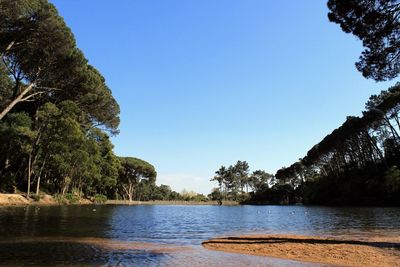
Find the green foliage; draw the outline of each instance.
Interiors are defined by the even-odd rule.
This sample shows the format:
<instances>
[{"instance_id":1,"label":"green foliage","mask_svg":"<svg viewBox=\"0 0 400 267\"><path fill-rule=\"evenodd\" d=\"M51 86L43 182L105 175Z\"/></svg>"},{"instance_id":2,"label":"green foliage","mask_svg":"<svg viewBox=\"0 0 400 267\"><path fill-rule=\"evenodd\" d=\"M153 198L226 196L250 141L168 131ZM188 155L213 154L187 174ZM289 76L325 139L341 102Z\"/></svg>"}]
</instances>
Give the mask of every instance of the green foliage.
<instances>
[{"instance_id":1,"label":"green foliage","mask_svg":"<svg viewBox=\"0 0 400 267\"><path fill-rule=\"evenodd\" d=\"M249 189L253 190L253 194L264 191L266 189L274 182L274 176L269 174L266 172L261 170L257 170L250 174L248 162L244 161L237 161L235 165L232 165L227 168L221 165L220 169L215 172L216 175L210 181L217 181L219 186L218 190L214 189L212 193L208 196L211 198L218 201L227 200L242 202L246 202L250 200Z\"/></svg>"},{"instance_id":2,"label":"green foliage","mask_svg":"<svg viewBox=\"0 0 400 267\"><path fill-rule=\"evenodd\" d=\"M400 11L400 4L399 0L352 0L328 0L328 7L330 11L328 15L330 21L339 24L344 32L353 34L361 40L365 48L360 57L360 61L356 63L357 69L362 72L363 76L367 78L372 78L378 81L390 79L397 77L400 71L400 59L399 55L400 39L400 19L399 15Z\"/></svg>"},{"instance_id":3,"label":"green foliage","mask_svg":"<svg viewBox=\"0 0 400 267\"><path fill-rule=\"evenodd\" d=\"M219 188L213 188L211 192L208 196L209 199L213 201L222 201L223 198L222 193Z\"/></svg>"},{"instance_id":4,"label":"green foliage","mask_svg":"<svg viewBox=\"0 0 400 267\"><path fill-rule=\"evenodd\" d=\"M189 201L202 202L207 202L208 200L208 199L205 195L201 194L196 194L195 196L190 199L189 200Z\"/></svg>"},{"instance_id":5,"label":"green foliage","mask_svg":"<svg viewBox=\"0 0 400 267\"><path fill-rule=\"evenodd\" d=\"M99 204L103 204L107 201L107 197L105 195L97 194L94 197L94 203Z\"/></svg>"},{"instance_id":6,"label":"green foliage","mask_svg":"<svg viewBox=\"0 0 400 267\"><path fill-rule=\"evenodd\" d=\"M113 152L113 147L106 132L117 135L119 122L119 107L106 83L104 78L87 60L77 47L72 33L53 5L46 0L18 0L12 1L0 0L0 107L0 178L0 190L12 191L15 186L24 191L36 181L37 192L42 185L49 193L59 192L66 197L58 197L61 202L76 202L74 198L66 194L74 189L80 195L106 194L115 195L120 162Z\"/></svg>"},{"instance_id":7,"label":"green foliage","mask_svg":"<svg viewBox=\"0 0 400 267\"><path fill-rule=\"evenodd\" d=\"M188 201L200 202L204 202L208 201L208 198L202 194L197 193L193 191L188 191L184 189L180 194L180 196L181 200Z\"/></svg>"},{"instance_id":8,"label":"green foliage","mask_svg":"<svg viewBox=\"0 0 400 267\"><path fill-rule=\"evenodd\" d=\"M64 195L60 194L56 194L54 195L54 199L60 204L77 204L79 203L81 198L77 195L72 193L67 193Z\"/></svg>"},{"instance_id":9,"label":"green foliage","mask_svg":"<svg viewBox=\"0 0 400 267\"><path fill-rule=\"evenodd\" d=\"M31 198L36 202L38 202L41 198L40 194L31 194L30 197Z\"/></svg>"},{"instance_id":10,"label":"green foliage","mask_svg":"<svg viewBox=\"0 0 400 267\"><path fill-rule=\"evenodd\" d=\"M62 204L69 204L68 201L63 195L59 194L55 194L54 196L54 200L55 199L57 203Z\"/></svg>"},{"instance_id":11,"label":"green foliage","mask_svg":"<svg viewBox=\"0 0 400 267\"><path fill-rule=\"evenodd\" d=\"M143 160L137 158L129 157L120 157L119 159L121 166L119 173L119 193L131 202L134 198L137 200L143 200L143 196L142 191L147 191L147 195L151 196L154 191L156 175L157 175L154 166L147 162Z\"/></svg>"},{"instance_id":12,"label":"green foliage","mask_svg":"<svg viewBox=\"0 0 400 267\"><path fill-rule=\"evenodd\" d=\"M68 202L70 204L74 204L79 203L80 199L80 197L74 194L70 193L66 193L64 197Z\"/></svg>"},{"instance_id":13,"label":"green foliage","mask_svg":"<svg viewBox=\"0 0 400 267\"><path fill-rule=\"evenodd\" d=\"M366 104L366 108L361 117L348 117L344 123L325 137L308 151L306 156L288 167L278 170L275 177L279 183L288 184L294 189L303 188L297 192L296 199L303 198L303 202L313 204L343 205L348 204L371 205L399 205L400 201L398 185L398 167L400 163L400 121L399 117L400 107L400 83L377 95L372 95Z\"/></svg>"},{"instance_id":14,"label":"green foliage","mask_svg":"<svg viewBox=\"0 0 400 267\"><path fill-rule=\"evenodd\" d=\"M390 194L396 194L394 193L400 194L400 171L398 167L396 166L392 166L386 173L384 179L385 187L386 191Z\"/></svg>"}]
</instances>

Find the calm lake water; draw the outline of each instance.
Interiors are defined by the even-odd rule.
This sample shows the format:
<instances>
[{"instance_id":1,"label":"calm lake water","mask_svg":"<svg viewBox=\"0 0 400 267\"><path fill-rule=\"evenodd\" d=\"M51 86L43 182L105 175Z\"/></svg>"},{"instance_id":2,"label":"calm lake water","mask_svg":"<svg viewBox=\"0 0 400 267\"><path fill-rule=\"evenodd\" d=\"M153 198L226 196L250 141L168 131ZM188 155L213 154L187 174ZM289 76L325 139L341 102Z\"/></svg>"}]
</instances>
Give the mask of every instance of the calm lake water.
<instances>
[{"instance_id":1,"label":"calm lake water","mask_svg":"<svg viewBox=\"0 0 400 267\"><path fill-rule=\"evenodd\" d=\"M274 233L329 236L351 236L359 238L374 235L389 236L400 235L400 208L342 208L295 206L168 206L164 205L144 206L133 206L113 205L89 206L19 207L0 207L0 265L5 266L15 265L49 266L66 265L126 266L265 266L311 266L299 262L221 252L210 251L201 247L201 242L214 237L245 234L261 234Z\"/></svg>"}]
</instances>

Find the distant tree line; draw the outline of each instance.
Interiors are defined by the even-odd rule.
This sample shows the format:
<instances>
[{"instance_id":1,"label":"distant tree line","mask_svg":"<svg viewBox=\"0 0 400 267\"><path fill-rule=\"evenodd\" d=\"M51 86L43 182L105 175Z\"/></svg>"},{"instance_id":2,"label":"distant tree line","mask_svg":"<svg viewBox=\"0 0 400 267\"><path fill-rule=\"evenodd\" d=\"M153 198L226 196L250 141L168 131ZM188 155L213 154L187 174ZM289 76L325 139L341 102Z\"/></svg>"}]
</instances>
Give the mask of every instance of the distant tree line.
<instances>
[{"instance_id":1,"label":"distant tree line","mask_svg":"<svg viewBox=\"0 0 400 267\"><path fill-rule=\"evenodd\" d=\"M287 167L279 169L274 176L261 171L256 171L249 175L248 163L239 161L234 165L227 168L223 166L217 171L215 176L212 180L218 182L219 187L212 192L212 198L232 199L246 202L283 203L294 203L299 202L315 204L342 205L346 204L375 205L400 205L400 83L379 94L371 96L361 117L352 116L347 118L345 122L308 151L305 157ZM247 188L252 190L249 195Z\"/></svg>"},{"instance_id":2,"label":"distant tree line","mask_svg":"<svg viewBox=\"0 0 400 267\"><path fill-rule=\"evenodd\" d=\"M207 201L208 199L204 195L196 193L192 191L189 192L184 190L180 193L174 191L167 185L163 185L157 186L155 182L157 174L154 167L149 163L140 159L129 157L118 157L120 165L118 180L116 187L111 189L110 194L114 194L111 198L133 201L165 200L178 201Z\"/></svg>"},{"instance_id":3,"label":"distant tree line","mask_svg":"<svg viewBox=\"0 0 400 267\"><path fill-rule=\"evenodd\" d=\"M215 176L210 180L218 183L218 187L213 189L208 197L212 200L216 200L222 202L227 200L245 203L253 201L259 201L263 202L285 204L289 203L288 197L287 193L283 198L280 198L285 194L281 194L281 192L286 190L288 186L287 185L278 183L274 176L262 170L256 170L250 173L249 164L245 161L237 161L235 164L228 167L222 166L215 172Z\"/></svg>"}]
</instances>

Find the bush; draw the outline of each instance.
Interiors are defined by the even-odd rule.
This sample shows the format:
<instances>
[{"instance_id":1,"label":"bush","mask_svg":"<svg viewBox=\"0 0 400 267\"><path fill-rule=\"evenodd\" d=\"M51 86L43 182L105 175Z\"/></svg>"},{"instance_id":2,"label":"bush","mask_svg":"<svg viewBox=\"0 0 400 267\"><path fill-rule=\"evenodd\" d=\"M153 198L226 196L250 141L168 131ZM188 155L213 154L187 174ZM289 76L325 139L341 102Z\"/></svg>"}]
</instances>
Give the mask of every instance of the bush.
<instances>
[{"instance_id":1,"label":"bush","mask_svg":"<svg viewBox=\"0 0 400 267\"><path fill-rule=\"evenodd\" d=\"M54 199L60 204L74 204L78 203L80 199L79 196L76 195L71 193L68 193L64 195L65 196L58 194L54 195Z\"/></svg>"},{"instance_id":2,"label":"bush","mask_svg":"<svg viewBox=\"0 0 400 267\"><path fill-rule=\"evenodd\" d=\"M386 189L389 193L393 193L399 191L400 191L400 171L397 166L392 166L386 173L384 178L385 180L385 185Z\"/></svg>"},{"instance_id":3,"label":"bush","mask_svg":"<svg viewBox=\"0 0 400 267\"><path fill-rule=\"evenodd\" d=\"M38 202L41 198L42 197L38 194L30 194L30 198L31 198L36 202Z\"/></svg>"},{"instance_id":4,"label":"bush","mask_svg":"<svg viewBox=\"0 0 400 267\"><path fill-rule=\"evenodd\" d=\"M65 198L68 202L70 204L75 204L79 202L80 198L80 197L76 195L71 193L67 193L66 195L65 193Z\"/></svg>"},{"instance_id":5,"label":"bush","mask_svg":"<svg viewBox=\"0 0 400 267\"><path fill-rule=\"evenodd\" d=\"M68 204L68 202L63 195L57 194L56 195L55 193L54 198L57 202L57 203L62 204Z\"/></svg>"},{"instance_id":6,"label":"bush","mask_svg":"<svg viewBox=\"0 0 400 267\"><path fill-rule=\"evenodd\" d=\"M107 201L107 197L105 195L97 194L94 197L94 203L98 204L102 204L106 202Z\"/></svg>"},{"instance_id":7,"label":"bush","mask_svg":"<svg viewBox=\"0 0 400 267\"><path fill-rule=\"evenodd\" d=\"M243 194L238 195L236 201L238 201L240 203L244 203L250 200L250 194L246 193L241 193Z\"/></svg>"}]
</instances>

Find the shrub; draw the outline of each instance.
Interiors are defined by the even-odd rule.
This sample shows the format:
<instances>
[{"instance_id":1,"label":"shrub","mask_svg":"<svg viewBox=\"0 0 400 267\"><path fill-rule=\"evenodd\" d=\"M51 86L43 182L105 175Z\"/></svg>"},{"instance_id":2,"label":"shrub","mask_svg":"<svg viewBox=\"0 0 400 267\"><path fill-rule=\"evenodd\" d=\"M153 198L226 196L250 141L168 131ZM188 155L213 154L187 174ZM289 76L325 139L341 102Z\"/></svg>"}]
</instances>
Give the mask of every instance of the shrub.
<instances>
[{"instance_id":1,"label":"shrub","mask_svg":"<svg viewBox=\"0 0 400 267\"><path fill-rule=\"evenodd\" d=\"M398 167L396 166L392 166L386 173L384 179L385 179L385 183L386 189L389 193L393 193L399 191L400 191L400 171Z\"/></svg>"},{"instance_id":2,"label":"shrub","mask_svg":"<svg viewBox=\"0 0 400 267\"><path fill-rule=\"evenodd\" d=\"M58 202L56 203L63 204L68 204L68 202L64 196L59 194L55 194L54 197L54 199Z\"/></svg>"},{"instance_id":3,"label":"shrub","mask_svg":"<svg viewBox=\"0 0 400 267\"><path fill-rule=\"evenodd\" d=\"M79 202L80 198L80 197L76 195L71 193L67 193L66 195L65 193L65 198L68 202L70 204L75 204Z\"/></svg>"},{"instance_id":4,"label":"shrub","mask_svg":"<svg viewBox=\"0 0 400 267\"><path fill-rule=\"evenodd\" d=\"M97 194L94 197L94 203L98 204L102 204L106 202L107 201L107 197L105 195Z\"/></svg>"},{"instance_id":5,"label":"shrub","mask_svg":"<svg viewBox=\"0 0 400 267\"><path fill-rule=\"evenodd\" d=\"M38 194L30 194L30 198L31 198L36 202L38 202L41 198L42 197Z\"/></svg>"}]
</instances>

